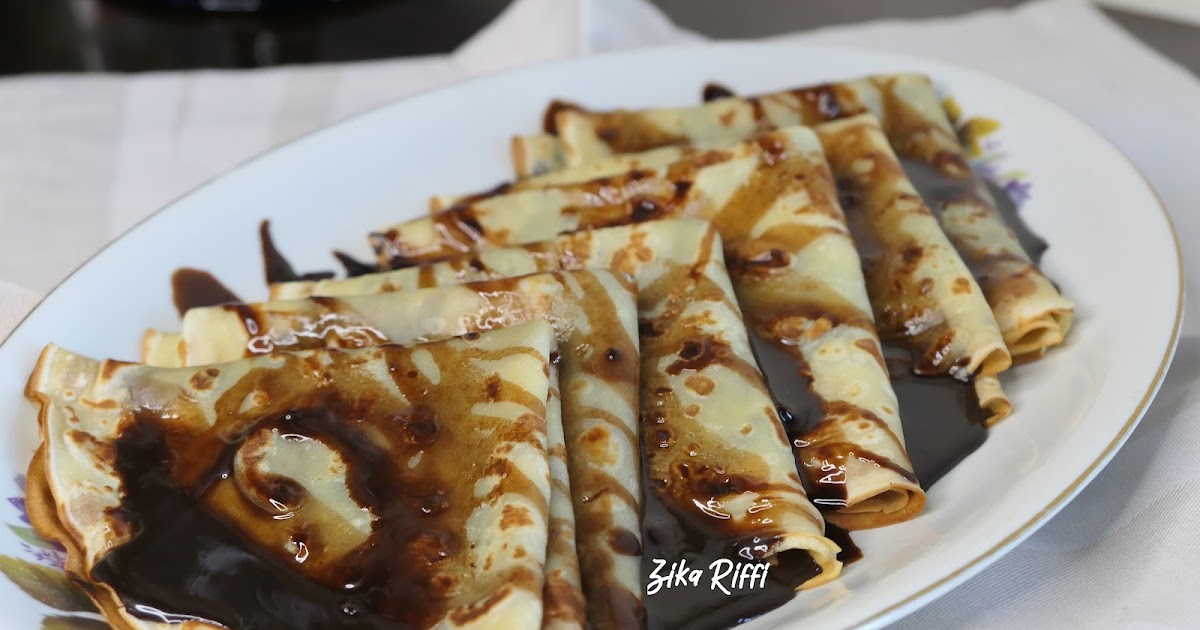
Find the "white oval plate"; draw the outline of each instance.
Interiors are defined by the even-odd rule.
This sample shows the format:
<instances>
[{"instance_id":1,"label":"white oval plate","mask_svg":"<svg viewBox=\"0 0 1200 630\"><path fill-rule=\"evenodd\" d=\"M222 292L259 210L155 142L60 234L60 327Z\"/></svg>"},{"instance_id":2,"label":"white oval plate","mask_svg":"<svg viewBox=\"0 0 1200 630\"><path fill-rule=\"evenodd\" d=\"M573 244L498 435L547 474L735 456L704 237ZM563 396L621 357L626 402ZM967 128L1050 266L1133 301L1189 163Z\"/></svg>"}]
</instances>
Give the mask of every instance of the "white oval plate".
<instances>
[{"instance_id":1,"label":"white oval plate","mask_svg":"<svg viewBox=\"0 0 1200 630\"><path fill-rule=\"evenodd\" d=\"M141 333L148 327L177 328L169 292L169 275L180 265L210 269L246 300L265 298L256 232L259 219L272 218L277 243L299 270L331 269L330 247L366 255L365 234L373 228L425 212L428 195L480 189L508 177L509 135L535 131L547 100L560 96L599 108L696 104L702 84L713 79L742 92L756 92L873 73L923 71L968 112L1000 119L1003 156L992 166L1021 171L1032 189L1023 217L1052 244L1042 267L1079 306L1068 344L1041 361L1014 369L1006 383L1016 411L979 450L931 489L925 514L910 523L854 535L866 554L834 584L806 593L754 623L754 627L838 628L892 622L981 570L1055 513L1097 473L1129 434L1156 391L1175 347L1182 306L1182 276L1177 245L1165 212L1142 177L1107 141L1063 110L1019 88L975 72L927 60L869 51L769 43L732 43L628 52L556 63L464 83L388 106L302 139L255 160L189 194L137 226L82 267L52 292L0 347L0 409L11 426L0 455L0 470L13 479L24 472L37 441L35 415L21 392L41 346L51 341L86 355L136 360ZM20 488L7 485L10 506L0 509L0 568L39 598L40 604L9 580L0 580L0 605L9 628L33 628L76 601L60 592L53 573L35 567L61 561L61 555L22 537Z\"/></svg>"}]
</instances>

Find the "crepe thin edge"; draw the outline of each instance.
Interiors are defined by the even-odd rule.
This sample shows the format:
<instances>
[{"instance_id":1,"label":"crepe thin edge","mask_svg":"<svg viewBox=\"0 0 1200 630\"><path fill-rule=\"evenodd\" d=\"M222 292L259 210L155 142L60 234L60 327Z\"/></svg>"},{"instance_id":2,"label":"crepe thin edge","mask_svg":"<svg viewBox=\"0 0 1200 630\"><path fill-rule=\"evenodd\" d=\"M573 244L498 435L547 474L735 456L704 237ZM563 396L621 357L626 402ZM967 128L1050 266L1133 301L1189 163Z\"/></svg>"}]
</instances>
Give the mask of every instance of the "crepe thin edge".
<instances>
[{"instance_id":1,"label":"crepe thin edge","mask_svg":"<svg viewBox=\"0 0 1200 630\"><path fill-rule=\"evenodd\" d=\"M925 504L924 492L918 484L897 474L885 476L885 483L881 484L869 494L855 498L856 502L837 511L823 513L827 520L848 530L880 527L910 520L920 513ZM755 138L776 137L783 133L792 134L800 133L808 135L817 152L821 153L819 141L811 129L801 126L790 126L779 128L747 139L722 141L715 144L725 147L736 147L745 145ZM521 166L517 157L549 146L542 136L514 137L514 157L518 171ZM636 159L665 149L659 148L640 152L621 155L625 159ZM451 202L455 199L472 199L474 195L458 196L443 195L435 198L435 202ZM620 159L615 156L601 159L586 164L596 164L607 159ZM901 452L907 457L901 440L897 440ZM830 516L843 511L847 513L846 517ZM911 473L911 464L906 464L906 468ZM869 333L876 338L873 328ZM991 361L991 357L984 356L986 361ZM989 362L988 369L995 369ZM887 379L885 371L881 378ZM765 335L770 339L776 335ZM565 182L575 182L573 178ZM587 181L581 177L578 181ZM980 367L975 364L972 369Z\"/></svg>"},{"instance_id":2,"label":"crepe thin edge","mask_svg":"<svg viewBox=\"0 0 1200 630\"><path fill-rule=\"evenodd\" d=\"M130 617L115 591L105 584L90 581L90 573L84 566L84 552L75 541L79 534L70 530L50 483L47 469L50 464L45 448L47 441L45 418L51 404L50 397L41 391L51 359L64 349L49 343L42 351L25 388L25 397L38 405L39 445L31 459L26 478L26 509L31 526L38 535L61 544L67 552L64 570L70 580L97 605L107 622L117 630L142 630L146 628L175 627ZM217 626L198 620L189 620L181 626L184 630L201 629L225 630L224 626ZM46 504L46 500L50 501L54 508Z\"/></svg>"},{"instance_id":3,"label":"crepe thin edge","mask_svg":"<svg viewBox=\"0 0 1200 630\"><path fill-rule=\"evenodd\" d=\"M151 328L144 332L141 347L141 362L147 365L157 367L182 367L186 365L186 344L182 334L166 332Z\"/></svg>"},{"instance_id":4,"label":"crepe thin edge","mask_svg":"<svg viewBox=\"0 0 1200 630\"><path fill-rule=\"evenodd\" d=\"M1012 411L1012 405L1007 395L1004 391L998 378L994 376L980 376L975 379L973 384L980 406L984 413L984 424L988 427L992 427L1009 416Z\"/></svg>"},{"instance_id":5,"label":"crepe thin edge","mask_svg":"<svg viewBox=\"0 0 1200 630\"><path fill-rule=\"evenodd\" d=\"M30 512L31 525L38 535L61 543L68 552L64 572L98 606L107 621L118 630L172 629L193 630L229 630L226 626L214 624L201 619L188 619L181 623L161 623L132 616L116 592L106 583L92 581L88 570L83 567L85 554L75 541L84 537L68 528L70 520L64 517L61 504L56 500L47 469L50 464L45 448L47 441L46 418L55 397L42 391L55 380L47 377L55 359L60 354L83 361L91 374L89 386L93 385L97 374L102 374L112 367L133 366L137 364L111 359L97 359L75 354L51 342L44 347L26 384L24 392L26 398L38 405L39 443L27 470L26 490L28 499L31 488L38 499L51 498L56 508L44 510L36 517ZM500 604L491 606L491 610L501 611L492 622L511 620L514 598L506 597ZM534 597L533 592L522 589L513 589L507 583L482 602L502 591L526 598ZM543 325L550 331L545 357L549 357L556 347L555 335L549 324L536 324L532 322L526 326ZM540 588L534 602L540 620L544 611ZM547 401L551 398L550 391L556 389L555 381L547 381ZM547 495L547 548L549 543L548 493ZM446 614L436 626L441 628L450 615ZM547 474L549 478L549 457L547 457ZM171 337L172 333L162 333L166 337ZM470 623L463 628L476 627Z\"/></svg>"},{"instance_id":6,"label":"crepe thin edge","mask_svg":"<svg viewBox=\"0 0 1200 630\"><path fill-rule=\"evenodd\" d=\"M576 528L572 509L566 516L548 513L548 541L543 592L543 630L563 630L583 627L582 617L586 612L580 580L579 564L575 541ZM186 367L185 340L181 334L148 329L145 333L143 347L143 361L150 365L167 368ZM556 500L555 490L565 494L569 503L571 494L569 476L565 479L556 479L551 475L551 504ZM557 562L551 562L550 549L555 546L555 536L565 540L570 552L564 556L555 556ZM555 400L553 406L558 407L560 399L557 368L552 366L552 384L548 397ZM553 460L562 459L562 466L566 465L565 455L560 458L551 450L548 454L553 467ZM547 440L552 439L548 427ZM180 348L178 353L172 352L175 347ZM551 405L547 402L548 414ZM157 352L165 348L167 352Z\"/></svg>"},{"instance_id":7,"label":"crepe thin edge","mask_svg":"<svg viewBox=\"0 0 1200 630\"><path fill-rule=\"evenodd\" d=\"M513 135L510 146L512 163L514 174L519 178L533 176L564 167L567 163L565 157L563 144L556 136L549 134Z\"/></svg>"},{"instance_id":8,"label":"crepe thin edge","mask_svg":"<svg viewBox=\"0 0 1200 630\"><path fill-rule=\"evenodd\" d=\"M926 503L926 494L917 484L894 473L894 480L869 497L835 511L822 511L822 516L827 522L849 531L872 529L894 525L913 519L920 514ZM886 506L899 505L899 509L887 510ZM874 465L869 462L862 465Z\"/></svg>"},{"instance_id":9,"label":"crepe thin edge","mask_svg":"<svg viewBox=\"0 0 1200 630\"><path fill-rule=\"evenodd\" d=\"M57 505L46 478L45 468L47 464L43 446L39 445L30 462L26 479L26 510L31 526L40 537L59 543L66 549L67 557L64 570L70 580L97 605L105 619L115 630L143 630L133 623L124 615L124 606L110 588L101 584L95 584L85 578L80 559L82 554L66 530L57 514ZM192 621L183 628L218 628L198 621ZM153 627L159 625L152 622L142 622Z\"/></svg>"},{"instance_id":10,"label":"crepe thin edge","mask_svg":"<svg viewBox=\"0 0 1200 630\"><path fill-rule=\"evenodd\" d=\"M1023 362L1040 358L1048 349L1064 342L1073 319L1073 309L1052 309L1006 333L1005 341L1015 361Z\"/></svg>"}]
</instances>

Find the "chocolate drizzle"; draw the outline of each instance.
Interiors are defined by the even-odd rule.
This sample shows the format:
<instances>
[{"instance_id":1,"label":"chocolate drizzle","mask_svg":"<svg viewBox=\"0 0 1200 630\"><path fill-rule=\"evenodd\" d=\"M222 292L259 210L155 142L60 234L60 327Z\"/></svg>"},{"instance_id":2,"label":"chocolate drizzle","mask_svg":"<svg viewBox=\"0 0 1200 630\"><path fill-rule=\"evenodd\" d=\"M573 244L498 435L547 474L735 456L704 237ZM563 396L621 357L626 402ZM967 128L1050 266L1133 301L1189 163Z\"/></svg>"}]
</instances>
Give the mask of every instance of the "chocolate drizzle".
<instances>
[{"instance_id":1,"label":"chocolate drizzle","mask_svg":"<svg viewBox=\"0 0 1200 630\"><path fill-rule=\"evenodd\" d=\"M480 222L473 205L469 201L449 207L430 216L434 233L438 235L432 243L417 245L405 240L402 233L395 228L382 232L374 232L369 235L369 241L376 252L381 268L396 269L412 266L441 258L468 253L478 249L480 242L486 240L489 235Z\"/></svg>"},{"instance_id":2,"label":"chocolate drizzle","mask_svg":"<svg viewBox=\"0 0 1200 630\"><path fill-rule=\"evenodd\" d=\"M202 270L190 268L179 268L171 275L173 302L181 318L190 309L224 304L242 302L239 297L208 272Z\"/></svg>"},{"instance_id":3,"label":"chocolate drizzle","mask_svg":"<svg viewBox=\"0 0 1200 630\"><path fill-rule=\"evenodd\" d=\"M837 554L837 559L845 565L849 565L862 559L863 555L861 550L853 541L849 532L827 521L825 531L825 535L843 550Z\"/></svg>"},{"instance_id":4,"label":"chocolate drizzle","mask_svg":"<svg viewBox=\"0 0 1200 630\"><path fill-rule=\"evenodd\" d=\"M270 220L262 220L259 226L260 245L264 263L264 272L267 284L271 284L294 281L311 281L327 279L334 277L334 273L330 271L312 272L301 274L296 272L274 243L270 233Z\"/></svg>"},{"instance_id":5,"label":"chocolate drizzle","mask_svg":"<svg viewBox=\"0 0 1200 630\"><path fill-rule=\"evenodd\" d=\"M948 204L956 202L968 202L974 205L994 208L1017 239L1022 248L1034 264L1039 264L1048 244L1025 223L1008 193L992 182L981 179L953 177L920 160L902 157L900 161L907 176L922 197L934 212L939 212ZM994 203L982 198L978 190L982 180ZM964 260L969 264L973 263L969 256L964 256Z\"/></svg>"},{"instance_id":6,"label":"chocolate drizzle","mask_svg":"<svg viewBox=\"0 0 1200 630\"><path fill-rule=\"evenodd\" d=\"M972 382L963 382L949 376L918 376L911 369L912 361L908 350L901 345L884 343L883 349L903 419L907 450L914 467L914 471L926 490L984 443L988 436L984 422L984 411L980 407Z\"/></svg>"},{"instance_id":7,"label":"chocolate drizzle","mask_svg":"<svg viewBox=\"0 0 1200 630\"><path fill-rule=\"evenodd\" d=\"M371 582L359 578L345 581L346 589L334 589L304 578L239 531L204 509L202 497L217 480L231 476L233 453L240 442L230 443L211 469L204 473L199 488L184 489L170 470L187 456L168 447L169 436L159 420L143 411L118 439L116 463L126 494L119 516L135 528L133 539L104 556L93 569L93 578L114 586L127 610L143 619L175 621L203 619L246 630L286 627L297 628L391 628L408 626L374 612L368 601L379 595L361 587ZM290 414L284 417L302 425L330 427L338 423L321 411ZM367 492L376 475L365 472L359 479L368 486L359 490ZM378 561L367 560L364 575L369 575ZM287 429L298 433L305 430L298 426ZM366 455L360 451L355 456L360 460Z\"/></svg>"},{"instance_id":8,"label":"chocolate drizzle","mask_svg":"<svg viewBox=\"0 0 1200 630\"><path fill-rule=\"evenodd\" d=\"M374 273L381 271L380 267L376 264L365 263L358 260L346 253L339 250L335 250L331 253L341 264L345 270L348 277L354 277Z\"/></svg>"},{"instance_id":9,"label":"chocolate drizzle","mask_svg":"<svg viewBox=\"0 0 1200 630\"><path fill-rule=\"evenodd\" d=\"M903 423L906 447L917 479L926 490L984 442L987 432L972 384L962 382L948 376L918 376L913 373L910 352L902 345L884 342L883 347ZM808 376L801 373L794 358L753 334L751 339L765 375L780 406L781 419L795 447L797 439L802 442L824 413L822 401L810 391ZM820 475L802 475L811 498L820 509L835 509L845 504L844 479L832 469ZM872 454L872 460L882 459Z\"/></svg>"},{"instance_id":10,"label":"chocolate drizzle","mask_svg":"<svg viewBox=\"0 0 1200 630\"><path fill-rule=\"evenodd\" d=\"M505 440L529 440L537 434L520 423L497 424L470 413L470 401L481 399L486 383L472 361L453 363L445 359L484 358L533 351L526 348L465 355L457 348L438 360L449 385L435 386L419 371L406 350L385 345L370 355L392 374L391 382L364 381L359 357L280 355L283 366L251 370L225 390L212 406L218 423L212 427L189 405L133 409L112 445L114 466L121 480L122 504L108 514L115 531L128 531L128 539L99 558L90 577L111 586L130 614L149 620L201 618L232 628L423 628L446 616L482 615L501 598L488 598L467 609L453 609L452 595L465 584L467 522L476 479L486 476L500 478L496 492L516 492L535 501L543 497L532 481L506 459L492 459L493 441L474 442L443 424L443 415L507 431ZM365 521L354 524L327 511L334 505L308 493L307 480L272 474L262 457L290 457L286 448L336 458L335 484L343 484L352 515L362 509ZM543 403L521 388L500 382L494 397L540 412ZM271 391L271 399L261 411L242 411L249 395ZM528 525L531 513L519 510L501 520L500 529ZM513 588L532 588L530 571L512 569L508 579ZM457 469L456 456L487 466L478 474L464 475ZM208 380L221 376L219 367L203 372ZM439 357L442 346L431 344L425 347Z\"/></svg>"},{"instance_id":11,"label":"chocolate drizzle","mask_svg":"<svg viewBox=\"0 0 1200 630\"><path fill-rule=\"evenodd\" d=\"M542 128L545 134L557 135L558 131L557 126L557 116L559 112L566 111L585 111L578 105L570 102L554 99L548 106L543 115Z\"/></svg>"},{"instance_id":12,"label":"chocolate drizzle","mask_svg":"<svg viewBox=\"0 0 1200 630\"><path fill-rule=\"evenodd\" d=\"M746 558L757 540L731 540L719 535L708 535L709 527L693 518L681 516L666 507L644 473L643 480L646 488L644 501L642 575L644 588L652 582L651 576L657 567L658 575L669 575L673 562L686 561L688 569L699 569L705 572L698 585L673 586L644 597L648 630L697 629L724 628L743 623L785 604L794 597L796 587L819 574L820 570L804 550L785 551L770 568L763 588L732 590L729 596L709 588L714 573L709 564L721 559L732 561L736 565L748 562ZM667 560L667 564L659 569L653 559Z\"/></svg>"},{"instance_id":13,"label":"chocolate drizzle","mask_svg":"<svg viewBox=\"0 0 1200 630\"><path fill-rule=\"evenodd\" d=\"M705 85L702 92L702 98L704 102L708 102L724 98L727 98L736 96L735 92L729 88L719 83L711 82Z\"/></svg>"}]
</instances>

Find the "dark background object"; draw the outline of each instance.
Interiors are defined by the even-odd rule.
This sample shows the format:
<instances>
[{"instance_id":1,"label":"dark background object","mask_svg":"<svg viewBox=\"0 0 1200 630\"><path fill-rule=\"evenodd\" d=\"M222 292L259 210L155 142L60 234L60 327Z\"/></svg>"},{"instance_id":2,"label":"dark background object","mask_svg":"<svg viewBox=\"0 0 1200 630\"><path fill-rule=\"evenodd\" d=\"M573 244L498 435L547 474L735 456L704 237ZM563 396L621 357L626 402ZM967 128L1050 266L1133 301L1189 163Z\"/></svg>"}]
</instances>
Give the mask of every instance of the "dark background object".
<instances>
[{"instance_id":1,"label":"dark background object","mask_svg":"<svg viewBox=\"0 0 1200 630\"><path fill-rule=\"evenodd\" d=\"M195 68L242 68L294 63L337 62L449 52L497 16L510 0L343 0L335 4L304 0L299 8L259 12L207 12L195 8L200 2L232 8L237 0L1 0L0 5L0 73L74 71L135 71ZM171 6L176 1L189 7Z\"/></svg>"},{"instance_id":2,"label":"dark background object","mask_svg":"<svg viewBox=\"0 0 1200 630\"><path fill-rule=\"evenodd\" d=\"M197 68L241 68L293 63L335 62L449 52L497 16L511 0L0 0L0 74L75 71L134 71ZM984 8L1015 6L1021 0L907 0L903 2L849 2L834 0L652 0L680 25L713 37L754 37L883 17L918 18L959 14ZM1110 18L1147 43L1200 75L1200 28L1106 9ZM261 9L250 14L238 9ZM222 13L202 9L226 9Z\"/></svg>"}]
</instances>

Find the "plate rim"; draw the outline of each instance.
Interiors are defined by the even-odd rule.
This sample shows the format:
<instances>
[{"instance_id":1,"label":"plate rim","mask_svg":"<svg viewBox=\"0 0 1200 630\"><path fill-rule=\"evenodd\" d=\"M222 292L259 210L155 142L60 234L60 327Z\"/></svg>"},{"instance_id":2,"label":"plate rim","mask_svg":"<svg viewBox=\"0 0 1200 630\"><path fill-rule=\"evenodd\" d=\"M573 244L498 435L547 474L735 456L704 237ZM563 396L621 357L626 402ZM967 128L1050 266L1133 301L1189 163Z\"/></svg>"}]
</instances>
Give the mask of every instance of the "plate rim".
<instances>
[{"instance_id":1,"label":"plate rim","mask_svg":"<svg viewBox=\"0 0 1200 630\"><path fill-rule=\"evenodd\" d=\"M1153 195L1162 214L1172 238L1176 263L1177 285L1176 306L1172 330L1162 359L1144 394L1120 430L1083 472L1032 517L992 547L932 583L862 620L858 628L877 628L887 623L896 622L909 615L980 573L1037 531L1074 499L1108 464L1128 439L1157 395L1177 350L1183 321L1186 292L1186 281L1181 247L1175 226L1157 190L1125 154L1092 126L1086 125L1117 152ZM1035 94L1039 99L1048 100ZM1071 114L1076 120L1083 121Z\"/></svg>"},{"instance_id":2,"label":"plate rim","mask_svg":"<svg viewBox=\"0 0 1200 630\"><path fill-rule=\"evenodd\" d=\"M1114 143L1094 126L1055 101L1037 92L986 71L935 58L860 46L812 44L782 40L754 40L741 39L656 45L594 53L526 64L496 72L490 72L417 91L397 99L376 105L253 154L190 188L135 222L90 255L41 296L35 305L13 325L0 342L0 350L40 311L47 300L58 293L65 284L102 254L154 220L160 218L183 201L247 166L325 133L335 133L339 127L360 123L389 109L442 92L481 82L499 81L516 74L540 71L549 67L593 62L597 59L611 59L692 50L751 48L777 48L800 49L815 53L884 55L900 62L912 61L915 65L940 66L980 77L1037 101L1041 106L1053 109L1085 127L1110 148L1153 197L1172 240L1177 284L1174 321L1159 365L1140 400L1115 436L1086 468L1046 505L989 549L966 561L931 583L857 622L854 627L875 628L900 620L976 575L1034 533L1070 502L1104 469L1140 422L1159 390L1177 349L1182 329L1186 299L1186 277L1180 240L1173 220L1161 196L1138 166ZM793 627L794 620L777 627Z\"/></svg>"}]
</instances>

